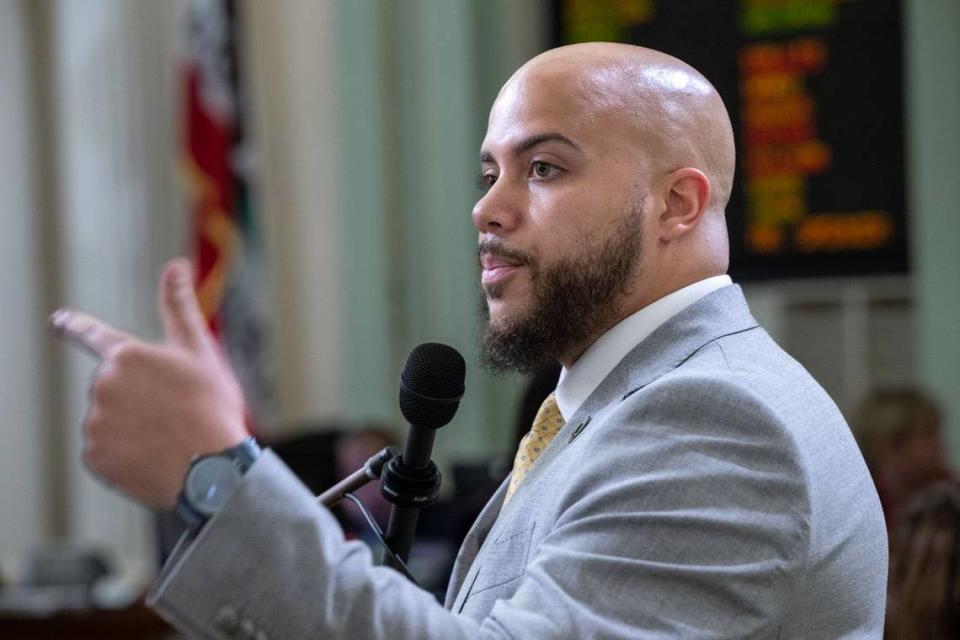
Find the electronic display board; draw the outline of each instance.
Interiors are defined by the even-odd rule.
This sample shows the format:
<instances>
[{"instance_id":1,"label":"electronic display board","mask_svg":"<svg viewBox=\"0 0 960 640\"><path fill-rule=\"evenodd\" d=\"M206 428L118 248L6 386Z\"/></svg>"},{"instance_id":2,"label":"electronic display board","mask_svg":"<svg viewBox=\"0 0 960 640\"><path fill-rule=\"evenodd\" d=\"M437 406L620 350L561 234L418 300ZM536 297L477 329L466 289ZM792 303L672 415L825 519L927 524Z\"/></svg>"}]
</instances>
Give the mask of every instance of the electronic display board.
<instances>
[{"instance_id":1,"label":"electronic display board","mask_svg":"<svg viewBox=\"0 0 960 640\"><path fill-rule=\"evenodd\" d=\"M740 279L799 277L905 272L908 266L905 201L901 12L900 0L554 0L554 24L556 44L601 40L633 43L669 53L696 67L715 85L728 107L736 134L738 150L737 176L727 213L731 245L731 274Z\"/></svg>"}]
</instances>

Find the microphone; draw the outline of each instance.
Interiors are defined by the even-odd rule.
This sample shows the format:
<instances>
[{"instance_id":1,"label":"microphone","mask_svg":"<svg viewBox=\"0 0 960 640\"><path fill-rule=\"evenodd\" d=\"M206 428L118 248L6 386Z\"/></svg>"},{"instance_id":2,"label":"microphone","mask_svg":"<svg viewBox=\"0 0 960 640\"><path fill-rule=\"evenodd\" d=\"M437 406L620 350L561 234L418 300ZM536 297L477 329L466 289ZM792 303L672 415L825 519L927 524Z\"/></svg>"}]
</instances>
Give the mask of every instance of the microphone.
<instances>
[{"instance_id":1,"label":"microphone","mask_svg":"<svg viewBox=\"0 0 960 640\"><path fill-rule=\"evenodd\" d=\"M464 393L465 360L454 348L439 343L424 343L413 349L409 355L400 378L399 397L400 409L410 426L402 454L391 459L381 472L381 493L392 505L384 540L394 555L384 554L383 564L401 569L399 562L407 561L415 532L419 509L435 502L439 494L440 474L431 458L436 430L450 422L454 416Z\"/></svg>"}]
</instances>

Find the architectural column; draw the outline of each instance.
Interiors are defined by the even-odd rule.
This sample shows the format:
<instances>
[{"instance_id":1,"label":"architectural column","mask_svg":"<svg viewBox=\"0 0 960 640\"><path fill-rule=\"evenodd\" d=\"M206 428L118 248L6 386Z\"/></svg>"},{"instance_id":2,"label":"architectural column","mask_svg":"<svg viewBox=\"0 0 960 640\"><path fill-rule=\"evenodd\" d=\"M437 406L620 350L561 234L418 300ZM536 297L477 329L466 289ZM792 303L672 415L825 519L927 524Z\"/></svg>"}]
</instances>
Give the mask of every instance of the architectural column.
<instances>
[{"instance_id":1,"label":"architectural column","mask_svg":"<svg viewBox=\"0 0 960 640\"><path fill-rule=\"evenodd\" d=\"M0 288L3 296L3 310L0 314L0 407L4 408L0 428L0 466L4 477L0 488L0 574L13 572L20 559L46 533L46 515L43 509L49 484L43 473L45 468L43 448L45 435L43 341L47 339L43 327L41 263L37 251L42 215L33 191L36 131L31 77L34 72L30 54L28 7L25 0L0 2L0 86L4 88L0 108L0 191L5 199L0 209Z\"/></svg>"},{"instance_id":2,"label":"architectural column","mask_svg":"<svg viewBox=\"0 0 960 640\"><path fill-rule=\"evenodd\" d=\"M159 267L168 257L184 250L182 217L178 211L174 173L174 114L179 112L174 90L176 79L175 35L178 27L176 16L180 3L133 3L120 0L57 1L50 3L50 34L52 50L52 124L56 132L56 183L49 186L58 192L56 257L63 304L86 310L136 335L157 338L159 331L154 292ZM63 346L62 357L62 424L58 425L66 445L70 538L73 543L94 545L112 551L126 570L150 571L156 555L148 512L98 482L81 464L81 425L87 407L90 377L96 363L90 355Z\"/></svg>"},{"instance_id":3,"label":"architectural column","mask_svg":"<svg viewBox=\"0 0 960 640\"><path fill-rule=\"evenodd\" d=\"M341 165L337 144L334 80L334 10L329 2L295 0L273 3L250 0L241 4L245 38L241 44L251 81L246 85L250 91L254 142L257 152L258 206L262 215L266 249L265 261L269 293L270 344L279 403L278 429L342 413L344 406L343 315L344 295L341 289L342 261L347 254L362 262L366 253L342 244L341 186L337 173Z\"/></svg>"}]
</instances>

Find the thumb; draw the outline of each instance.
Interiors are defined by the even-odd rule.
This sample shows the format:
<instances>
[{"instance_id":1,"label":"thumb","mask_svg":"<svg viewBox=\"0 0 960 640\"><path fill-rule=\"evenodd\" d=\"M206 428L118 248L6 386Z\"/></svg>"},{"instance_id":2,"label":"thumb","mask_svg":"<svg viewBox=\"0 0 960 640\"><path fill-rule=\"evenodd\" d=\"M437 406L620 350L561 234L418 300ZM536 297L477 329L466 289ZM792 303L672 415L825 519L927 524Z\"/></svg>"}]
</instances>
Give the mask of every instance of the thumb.
<instances>
[{"instance_id":1,"label":"thumb","mask_svg":"<svg viewBox=\"0 0 960 640\"><path fill-rule=\"evenodd\" d=\"M158 286L158 306L160 310L166 338L171 343L193 350L204 348L209 345L211 337L207 324L199 305L194 288L192 269L188 261L183 258L176 258L165 264Z\"/></svg>"}]
</instances>

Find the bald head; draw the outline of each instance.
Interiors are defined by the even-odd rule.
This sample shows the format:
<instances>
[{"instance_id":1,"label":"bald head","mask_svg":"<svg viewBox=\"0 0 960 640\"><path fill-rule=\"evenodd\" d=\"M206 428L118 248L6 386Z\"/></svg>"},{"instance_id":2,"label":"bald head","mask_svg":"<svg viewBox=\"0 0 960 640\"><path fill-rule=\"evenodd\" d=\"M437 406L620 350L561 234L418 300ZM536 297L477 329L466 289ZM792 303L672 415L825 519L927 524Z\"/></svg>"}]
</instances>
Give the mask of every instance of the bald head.
<instances>
[{"instance_id":1,"label":"bald head","mask_svg":"<svg viewBox=\"0 0 960 640\"><path fill-rule=\"evenodd\" d=\"M539 363L545 352L569 365L604 331L635 311L687 285L726 272L729 252L723 211L730 194L734 164L733 136L727 112L714 88L694 69L670 56L639 47L597 43L558 48L538 56L519 69L504 86L493 105L480 154L481 176L486 192L473 208L473 221L480 234L481 277L490 319L492 342L504 348L495 351L516 367L526 354Z\"/></svg>"},{"instance_id":2,"label":"bald head","mask_svg":"<svg viewBox=\"0 0 960 640\"><path fill-rule=\"evenodd\" d=\"M627 130L636 134L628 141L639 146L649 169L662 172L685 167L696 167L708 177L711 187L710 210L722 213L730 197L735 164L734 137L729 117L721 98L710 82L694 68L676 58L654 50L626 44L597 42L571 45L552 49L530 60L518 70L502 88L500 96L508 92L530 90L531 83L549 83L555 88L564 87L569 98L577 102L584 118L599 120L621 120Z\"/></svg>"}]
</instances>

